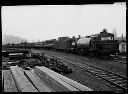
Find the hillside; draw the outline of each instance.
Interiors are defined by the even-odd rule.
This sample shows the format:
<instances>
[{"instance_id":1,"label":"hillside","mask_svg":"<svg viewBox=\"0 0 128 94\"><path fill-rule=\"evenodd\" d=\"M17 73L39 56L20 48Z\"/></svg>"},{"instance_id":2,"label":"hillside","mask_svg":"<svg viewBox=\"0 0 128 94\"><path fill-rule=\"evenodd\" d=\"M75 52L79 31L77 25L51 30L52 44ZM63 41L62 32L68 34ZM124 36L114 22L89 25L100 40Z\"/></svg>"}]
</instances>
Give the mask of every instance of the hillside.
<instances>
[{"instance_id":1,"label":"hillside","mask_svg":"<svg viewBox=\"0 0 128 94\"><path fill-rule=\"evenodd\" d=\"M16 43L14 44L19 43L23 40L24 42L26 39L16 36L4 34L3 36L2 34L2 46L3 44L12 43Z\"/></svg>"}]
</instances>

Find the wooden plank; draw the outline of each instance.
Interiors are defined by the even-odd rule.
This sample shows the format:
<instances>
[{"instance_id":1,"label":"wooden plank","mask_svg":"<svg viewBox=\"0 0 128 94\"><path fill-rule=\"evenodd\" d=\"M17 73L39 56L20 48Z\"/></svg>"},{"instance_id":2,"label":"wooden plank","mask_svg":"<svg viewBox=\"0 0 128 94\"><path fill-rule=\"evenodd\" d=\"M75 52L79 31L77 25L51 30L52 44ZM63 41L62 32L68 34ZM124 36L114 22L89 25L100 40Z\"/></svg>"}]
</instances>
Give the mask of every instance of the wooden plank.
<instances>
[{"instance_id":1,"label":"wooden plank","mask_svg":"<svg viewBox=\"0 0 128 94\"><path fill-rule=\"evenodd\" d=\"M79 91L79 90L70 85L58 78L56 76L55 72L52 74L50 74L47 70L43 69L45 67L38 67L36 66L34 70L34 72L38 75L44 80L53 88L57 91ZM50 71L52 71L51 69Z\"/></svg>"},{"instance_id":2,"label":"wooden plank","mask_svg":"<svg viewBox=\"0 0 128 94\"><path fill-rule=\"evenodd\" d=\"M80 90L81 91L94 91L92 89L81 84L77 82L66 77L58 73L56 73L56 76L67 83L76 88ZM52 74L53 74L52 70L51 73L48 69L47 71Z\"/></svg>"},{"instance_id":3,"label":"wooden plank","mask_svg":"<svg viewBox=\"0 0 128 94\"><path fill-rule=\"evenodd\" d=\"M56 77L60 79L74 87L80 90L81 91L93 91L93 90L79 83L68 78L62 75L60 75L60 74L50 70L51 69L45 68L47 67L43 67L41 68L45 70L51 75L56 75Z\"/></svg>"},{"instance_id":4,"label":"wooden plank","mask_svg":"<svg viewBox=\"0 0 128 94\"><path fill-rule=\"evenodd\" d=\"M25 75L29 78L27 79L31 79L30 80L34 85L40 92L50 92L53 91L44 84L42 84L40 80L32 74L33 73L29 71L25 71Z\"/></svg>"},{"instance_id":5,"label":"wooden plank","mask_svg":"<svg viewBox=\"0 0 128 94\"><path fill-rule=\"evenodd\" d=\"M39 78L39 80L41 83L42 84L47 86L51 91L52 92L56 92L54 89L43 80L35 73L33 69L29 71L32 73L38 80Z\"/></svg>"},{"instance_id":6,"label":"wooden plank","mask_svg":"<svg viewBox=\"0 0 128 94\"><path fill-rule=\"evenodd\" d=\"M2 70L3 72L2 71L3 79L2 83L3 85L3 91L6 92L18 92L17 88L14 81L13 77L10 70Z\"/></svg>"},{"instance_id":7,"label":"wooden plank","mask_svg":"<svg viewBox=\"0 0 128 94\"><path fill-rule=\"evenodd\" d=\"M55 89L55 90L60 92L61 90L61 92L64 91L79 91L77 89L60 80L61 79L55 79L55 77L47 75L45 76L41 73L43 72L40 72L38 73L40 77L48 83L51 87Z\"/></svg>"},{"instance_id":8,"label":"wooden plank","mask_svg":"<svg viewBox=\"0 0 128 94\"><path fill-rule=\"evenodd\" d=\"M55 83L54 85L54 82L49 79L51 77L46 76L40 72L39 73L38 70L34 71L43 81L44 81L52 88L56 91L59 92L57 91L62 91L58 86L57 87Z\"/></svg>"},{"instance_id":9,"label":"wooden plank","mask_svg":"<svg viewBox=\"0 0 128 94\"><path fill-rule=\"evenodd\" d=\"M38 92L38 91L31 83L25 76L23 73L24 72L22 72L18 69L19 68L15 66L11 66L10 68L14 77L14 79L19 91L22 92Z\"/></svg>"}]
</instances>

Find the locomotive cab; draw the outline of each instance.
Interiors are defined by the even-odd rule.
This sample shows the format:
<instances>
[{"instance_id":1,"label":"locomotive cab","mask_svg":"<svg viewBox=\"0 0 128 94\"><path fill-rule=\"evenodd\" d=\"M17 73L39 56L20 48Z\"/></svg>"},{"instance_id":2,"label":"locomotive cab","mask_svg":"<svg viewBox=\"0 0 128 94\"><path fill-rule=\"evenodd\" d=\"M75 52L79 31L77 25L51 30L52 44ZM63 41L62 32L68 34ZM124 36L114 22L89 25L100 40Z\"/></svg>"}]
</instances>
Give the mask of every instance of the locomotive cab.
<instances>
[{"instance_id":1,"label":"locomotive cab","mask_svg":"<svg viewBox=\"0 0 128 94\"><path fill-rule=\"evenodd\" d=\"M99 47L102 48L99 46L102 46L97 44L101 39L100 40L100 36L99 38L97 34L92 36L91 37L90 46L90 50L94 50L92 51L99 49Z\"/></svg>"},{"instance_id":2,"label":"locomotive cab","mask_svg":"<svg viewBox=\"0 0 128 94\"><path fill-rule=\"evenodd\" d=\"M95 44L95 49L96 49L98 54L107 55L114 54L119 52L118 47L118 41L116 40L114 40L114 35L110 33L109 34L105 28L102 33L101 31L100 33L97 37L94 44Z\"/></svg>"}]
</instances>

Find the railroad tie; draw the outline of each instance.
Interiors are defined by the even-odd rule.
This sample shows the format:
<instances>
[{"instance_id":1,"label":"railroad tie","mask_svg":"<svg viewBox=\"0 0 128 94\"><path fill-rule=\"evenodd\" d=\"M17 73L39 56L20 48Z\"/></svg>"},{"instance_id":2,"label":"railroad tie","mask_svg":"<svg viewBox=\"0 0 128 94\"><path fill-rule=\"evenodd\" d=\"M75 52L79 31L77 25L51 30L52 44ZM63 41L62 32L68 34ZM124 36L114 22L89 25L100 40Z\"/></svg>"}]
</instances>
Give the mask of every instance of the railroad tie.
<instances>
[{"instance_id":1,"label":"railroad tie","mask_svg":"<svg viewBox=\"0 0 128 94\"><path fill-rule=\"evenodd\" d=\"M40 80L36 77L35 77L33 73L29 71L25 71L25 74L32 83L39 91L40 92L53 92L49 87L48 89L48 85L47 87L44 83L43 85Z\"/></svg>"},{"instance_id":2,"label":"railroad tie","mask_svg":"<svg viewBox=\"0 0 128 94\"><path fill-rule=\"evenodd\" d=\"M17 66L11 66L10 68L14 77L14 80L17 86L19 92L38 92L38 91L31 83L25 76L22 71L19 70Z\"/></svg>"},{"instance_id":3,"label":"railroad tie","mask_svg":"<svg viewBox=\"0 0 128 94\"><path fill-rule=\"evenodd\" d=\"M57 73L45 67L38 67L36 66L35 70L34 68L35 73L41 76L43 80L44 78L46 81L47 82L52 86L57 87L55 89L62 91L91 91L93 90L83 85L81 85L81 84L74 81L70 79L70 80L67 78L63 76L60 77L60 74ZM45 79L46 78L48 79Z\"/></svg>"},{"instance_id":4,"label":"railroad tie","mask_svg":"<svg viewBox=\"0 0 128 94\"><path fill-rule=\"evenodd\" d=\"M2 87L4 88L2 88L4 92L18 92L16 86L14 82L14 79L13 78L10 70L2 70L2 77L3 75L2 79L3 77L2 82Z\"/></svg>"},{"instance_id":5,"label":"railroad tie","mask_svg":"<svg viewBox=\"0 0 128 94\"><path fill-rule=\"evenodd\" d=\"M44 69L45 70L40 69L40 67L36 67L34 70L34 71L43 81L44 79L46 83L51 86L54 90L58 92L67 91L79 91L79 90L71 86L65 82L60 79L56 77L56 74L52 74L52 75L48 73L48 71Z\"/></svg>"}]
</instances>

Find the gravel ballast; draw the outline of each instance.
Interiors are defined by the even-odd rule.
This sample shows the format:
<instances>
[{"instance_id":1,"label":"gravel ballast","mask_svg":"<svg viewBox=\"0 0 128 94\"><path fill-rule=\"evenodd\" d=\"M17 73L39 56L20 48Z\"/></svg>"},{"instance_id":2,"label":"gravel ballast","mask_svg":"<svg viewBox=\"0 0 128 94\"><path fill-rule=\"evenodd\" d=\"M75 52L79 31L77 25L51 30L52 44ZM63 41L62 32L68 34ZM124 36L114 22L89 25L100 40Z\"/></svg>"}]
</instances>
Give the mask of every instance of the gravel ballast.
<instances>
[{"instance_id":1,"label":"gravel ballast","mask_svg":"<svg viewBox=\"0 0 128 94\"><path fill-rule=\"evenodd\" d=\"M65 62L65 64L73 70L73 73L66 75L65 76L82 84L94 90L95 91L113 91L114 88L111 87L114 86L110 84L105 80L101 79L98 77L96 77L84 70L82 70L76 66L73 65L69 63ZM86 66L86 62L88 64L96 66L104 69L107 70L117 73L124 75L126 75L126 66L125 64L115 63L116 62L105 60L107 61L103 60L102 60L95 58L82 56L74 55L66 53L62 53L51 51L42 50L41 52L49 53L50 51L50 53L53 52L53 54L57 54L57 57L59 53L61 57L61 55L69 56L67 57L70 58L70 57L81 61L84 61L85 63L84 65Z\"/></svg>"}]
</instances>

